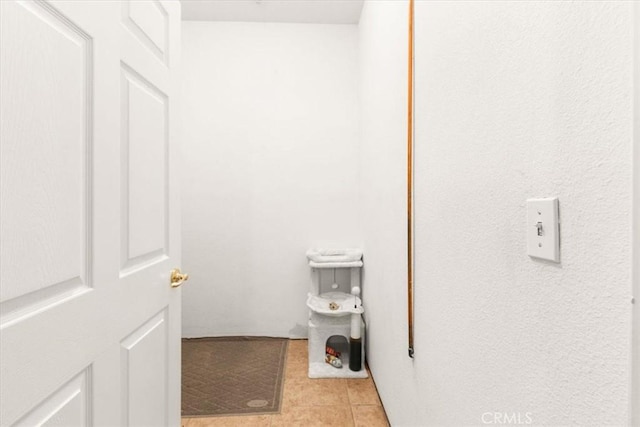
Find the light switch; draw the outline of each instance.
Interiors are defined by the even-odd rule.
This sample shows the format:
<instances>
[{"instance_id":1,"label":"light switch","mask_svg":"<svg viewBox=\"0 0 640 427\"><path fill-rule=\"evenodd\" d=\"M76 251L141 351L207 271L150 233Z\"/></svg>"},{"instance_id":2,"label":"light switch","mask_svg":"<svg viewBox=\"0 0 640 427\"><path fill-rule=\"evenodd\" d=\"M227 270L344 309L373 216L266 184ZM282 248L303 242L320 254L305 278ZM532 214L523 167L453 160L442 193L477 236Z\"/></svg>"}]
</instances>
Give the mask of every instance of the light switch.
<instances>
[{"instance_id":1,"label":"light switch","mask_svg":"<svg viewBox=\"0 0 640 427\"><path fill-rule=\"evenodd\" d=\"M556 262L560 262L559 231L558 197L553 198L533 199L527 199L527 222L526 226L527 242L527 252L529 256Z\"/></svg>"}]
</instances>

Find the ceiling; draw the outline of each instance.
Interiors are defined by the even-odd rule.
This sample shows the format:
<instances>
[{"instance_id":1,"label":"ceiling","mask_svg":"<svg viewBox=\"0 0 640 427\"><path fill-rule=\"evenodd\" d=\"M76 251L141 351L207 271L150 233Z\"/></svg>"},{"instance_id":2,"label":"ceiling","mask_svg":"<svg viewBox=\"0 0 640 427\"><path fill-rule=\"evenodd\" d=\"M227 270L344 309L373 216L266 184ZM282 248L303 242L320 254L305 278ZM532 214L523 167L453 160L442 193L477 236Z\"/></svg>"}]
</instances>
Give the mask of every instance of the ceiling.
<instances>
[{"instance_id":1,"label":"ceiling","mask_svg":"<svg viewBox=\"0 0 640 427\"><path fill-rule=\"evenodd\" d=\"M359 19L364 0L181 0L182 6L182 20L201 21L228 21L261 22L312 23L323 24L357 24Z\"/></svg>"}]
</instances>

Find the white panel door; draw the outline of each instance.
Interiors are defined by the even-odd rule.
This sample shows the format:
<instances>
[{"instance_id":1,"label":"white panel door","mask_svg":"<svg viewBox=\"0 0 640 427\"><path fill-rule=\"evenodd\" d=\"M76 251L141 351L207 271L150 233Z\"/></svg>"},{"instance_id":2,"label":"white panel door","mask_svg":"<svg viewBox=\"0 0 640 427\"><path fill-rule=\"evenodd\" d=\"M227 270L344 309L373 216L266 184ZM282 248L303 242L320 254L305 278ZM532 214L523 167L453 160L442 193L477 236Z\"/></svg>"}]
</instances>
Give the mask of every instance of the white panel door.
<instances>
[{"instance_id":1,"label":"white panel door","mask_svg":"<svg viewBox=\"0 0 640 427\"><path fill-rule=\"evenodd\" d=\"M176 0L92 0L78 1L0 0L0 426L20 425L177 426L180 422L180 288L170 287L170 270L180 265L178 174L176 162L177 76L180 40L180 3Z\"/></svg>"}]
</instances>

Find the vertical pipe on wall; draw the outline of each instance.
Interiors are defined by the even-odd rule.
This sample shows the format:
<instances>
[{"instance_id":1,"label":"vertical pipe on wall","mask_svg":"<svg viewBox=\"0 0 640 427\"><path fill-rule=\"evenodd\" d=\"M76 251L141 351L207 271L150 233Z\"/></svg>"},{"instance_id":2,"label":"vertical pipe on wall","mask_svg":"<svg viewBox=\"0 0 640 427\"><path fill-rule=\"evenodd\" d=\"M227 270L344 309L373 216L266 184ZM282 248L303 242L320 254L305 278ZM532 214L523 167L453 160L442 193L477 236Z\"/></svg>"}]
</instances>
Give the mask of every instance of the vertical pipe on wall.
<instances>
[{"instance_id":1,"label":"vertical pipe on wall","mask_svg":"<svg viewBox=\"0 0 640 427\"><path fill-rule=\"evenodd\" d=\"M408 354L412 359L414 355L413 318L414 320L413 281L413 173L413 53L414 33L413 29L414 21L414 0L409 0L408 66L408 93L407 138L407 266L408 310Z\"/></svg>"}]
</instances>

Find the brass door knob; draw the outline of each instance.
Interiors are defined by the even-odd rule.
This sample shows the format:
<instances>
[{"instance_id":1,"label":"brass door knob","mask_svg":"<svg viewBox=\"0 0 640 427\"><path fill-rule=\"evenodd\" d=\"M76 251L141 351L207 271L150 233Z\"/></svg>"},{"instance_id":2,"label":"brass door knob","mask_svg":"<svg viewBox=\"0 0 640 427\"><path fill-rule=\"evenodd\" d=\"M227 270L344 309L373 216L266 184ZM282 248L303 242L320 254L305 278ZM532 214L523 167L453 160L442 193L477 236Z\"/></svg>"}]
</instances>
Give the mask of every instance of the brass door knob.
<instances>
[{"instance_id":1,"label":"brass door knob","mask_svg":"<svg viewBox=\"0 0 640 427\"><path fill-rule=\"evenodd\" d=\"M180 268L176 268L172 270L171 271L170 281L171 287L178 287L182 285L185 280L186 282L189 278L189 276L190 275L181 273Z\"/></svg>"}]
</instances>

